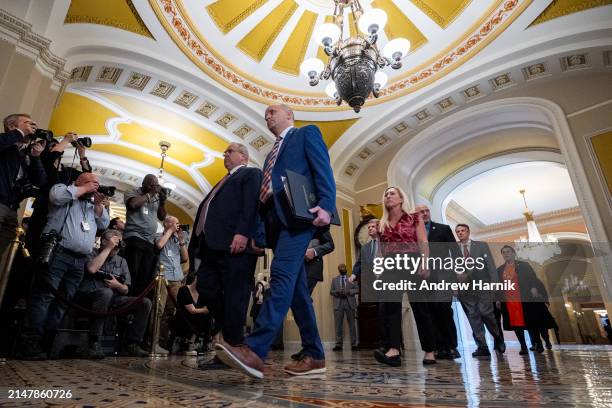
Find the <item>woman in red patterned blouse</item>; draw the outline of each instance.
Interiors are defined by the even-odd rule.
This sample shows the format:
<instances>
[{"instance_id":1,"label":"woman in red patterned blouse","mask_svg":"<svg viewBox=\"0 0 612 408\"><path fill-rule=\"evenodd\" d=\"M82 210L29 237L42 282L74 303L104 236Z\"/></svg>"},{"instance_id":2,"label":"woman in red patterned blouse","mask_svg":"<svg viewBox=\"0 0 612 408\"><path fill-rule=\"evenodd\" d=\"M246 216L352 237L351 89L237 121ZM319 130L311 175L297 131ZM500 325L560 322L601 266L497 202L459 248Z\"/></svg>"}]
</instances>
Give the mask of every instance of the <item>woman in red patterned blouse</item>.
<instances>
[{"instance_id":1,"label":"woman in red patterned blouse","mask_svg":"<svg viewBox=\"0 0 612 408\"><path fill-rule=\"evenodd\" d=\"M384 256L392 256L400 253L418 257L422 253L426 258L429 253L426 231L420 213L409 213L406 194L398 187L388 187L385 191L383 197L383 215L380 222L380 241L384 248L383 252ZM381 322L381 335L383 348L375 351L375 357L379 362L392 366L401 366L400 351L402 338L401 321L402 304L400 300L396 302L379 302L379 315ZM391 272L396 281L402 278L410 279L410 276L403 276L406 271L396 270ZM429 275L429 271L423 268L416 273L422 279L426 279ZM425 361L435 361L432 350L426 350Z\"/></svg>"}]
</instances>

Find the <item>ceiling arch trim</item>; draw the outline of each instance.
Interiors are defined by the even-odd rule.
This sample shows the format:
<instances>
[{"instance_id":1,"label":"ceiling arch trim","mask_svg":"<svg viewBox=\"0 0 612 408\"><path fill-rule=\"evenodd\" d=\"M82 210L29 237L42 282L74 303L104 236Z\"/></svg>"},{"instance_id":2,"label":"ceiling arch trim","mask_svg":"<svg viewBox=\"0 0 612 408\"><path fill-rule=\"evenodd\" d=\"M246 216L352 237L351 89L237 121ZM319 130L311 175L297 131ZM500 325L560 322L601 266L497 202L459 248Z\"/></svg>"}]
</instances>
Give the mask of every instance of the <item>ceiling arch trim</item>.
<instances>
[{"instance_id":1,"label":"ceiling arch trim","mask_svg":"<svg viewBox=\"0 0 612 408\"><path fill-rule=\"evenodd\" d=\"M190 20L180 0L149 0L157 17L170 36L186 55L201 69L216 81L241 95L262 103L284 103L298 110L313 111L334 111L350 109L345 106L337 107L332 99L321 93L309 93L281 88L257 79L233 66L227 61L205 39ZM501 33L531 4L532 0L501 0L494 3L483 15L461 38L435 57L416 68L405 73L383 90L380 98L370 100L369 105L379 104L413 92L448 74L466 62Z\"/></svg>"},{"instance_id":2,"label":"ceiling arch trim","mask_svg":"<svg viewBox=\"0 0 612 408\"><path fill-rule=\"evenodd\" d=\"M428 201L437 212L439 208L442 219L446 222L446 210L452 199L451 195L453 191L460 187L465 183L474 178L479 176L488 171L513 164L529 162L548 162L557 164L565 167L562 155L558 149L542 148L525 148L512 151L499 152L499 154L485 157L478 161L464 167L446 177L442 182L437 185Z\"/></svg>"},{"instance_id":3,"label":"ceiling arch trim","mask_svg":"<svg viewBox=\"0 0 612 408\"><path fill-rule=\"evenodd\" d=\"M95 173L104 177L121 185L135 187L140 186L142 180L146 174L157 174L158 169L138 161L108 153L92 150L88 152L88 156L93 167ZM205 194L197 190L183 180L165 172L164 177L177 186L170 195L169 200L184 211L194 218L198 207ZM67 149L62 162L66 165L71 165L71 158L74 153L74 149Z\"/></svg>"}]
</instances>

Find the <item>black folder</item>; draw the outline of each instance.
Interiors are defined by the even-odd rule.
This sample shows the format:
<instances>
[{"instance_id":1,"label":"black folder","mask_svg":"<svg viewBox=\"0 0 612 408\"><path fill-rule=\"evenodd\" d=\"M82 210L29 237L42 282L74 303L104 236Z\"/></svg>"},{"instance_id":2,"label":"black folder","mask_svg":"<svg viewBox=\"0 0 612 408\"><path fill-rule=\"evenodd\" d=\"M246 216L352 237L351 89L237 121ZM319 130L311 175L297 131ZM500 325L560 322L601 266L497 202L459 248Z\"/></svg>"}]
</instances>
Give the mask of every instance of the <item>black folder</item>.
<instances>
[{"instance_id":1,"label":"black folder","mask_svg":"<svg viewBox=\"0 0 612 408\"><path fill-rule=\"evenodd\" d=\"M317 205L316 197L316 191L310 180L301 174L287 170L283 181L287 202L290 210L295 220L299 222L311 223L315 219L315 215L308 211ZM340 219L337 211L334 211L331 218L331 224L340 226Z\"/></svg>"}]
</instances>

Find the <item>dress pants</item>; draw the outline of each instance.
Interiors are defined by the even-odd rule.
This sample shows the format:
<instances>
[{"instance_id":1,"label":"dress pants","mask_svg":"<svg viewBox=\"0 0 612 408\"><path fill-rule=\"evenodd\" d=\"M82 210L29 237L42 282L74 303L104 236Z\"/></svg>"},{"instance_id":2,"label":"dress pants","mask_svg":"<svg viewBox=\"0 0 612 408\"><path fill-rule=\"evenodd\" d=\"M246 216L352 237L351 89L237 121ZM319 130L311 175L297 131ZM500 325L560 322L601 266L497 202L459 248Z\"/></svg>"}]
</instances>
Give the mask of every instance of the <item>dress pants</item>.
<instances>
[{"instance_id":1,"label":"dress pants","mask_svg":"<svg viewBox=\"0 0 612 408\"><path fill-rule=\"evenodd\" d=\"M402 345L402 302L379 302L379 316L381 339L381 347L386 350L393 348L400 350Z\"/></svg>"},{"instance_id":2,"label":"dress pants","mask_svg":"<svg viewBox=\"0 0 612 408\"><path fill-rule=\"evenodd\" d=\"M347 319L352 346L357 346L357 340L355 322L355 310L351 307L347 298L341 298L340 303L338 308L334 310L335 331L336 339L336 346L343 347L344 316ZM401 309L400 311L400 318L401 316Z\"/></svg>"},{"instance_id":3,"label":"dress pants","mask_svg":"<svg viewBox=\"0 0 612 408\"><path fill-rule=\"evenodd\" d=\"M260 358L265 359L269 350L288 311L291 307L302 341L303 356L309 356L316 360L324 360L324 353L316 323L316 317L307 284L305 267L303 257L308 245L314 234L315 226L297 229L289 229L282 227L278 219L274 224L274 207L270 206L262 214L265 221L268 244L272 246L274 255L271 265L270 295L264 302L257 318L253 332L246 338L245 342ZM276 231L271 227L278 226ZM269 234L279 232L273 236Z\"/></svg>"},{"instance_id":4,"label":"dress pants","mask_svg":"<svg viewBox=\"0 0 612 408\"><path fill-rule=\"evenodd\" d=\"M200 296L199 303L207 306L215 322L214 334L221 330L225 341L232 345L236 345L242 343L244 339L244 330L257 257L253 254L248 253L232 254L228 251L215 251L206 246L205 237L201 238L201 256L202 261L197 272L197 289Z\"/></svg>"},{"instance_id":5,"label":"dress pants","mask_svg":"<svg viewBox=\"0 0 612 408\"><path fill-rule=\"evenodd\" d=\"M410 302L418 332L422 350L427 353L433 352L436 346L436 329L434 325L434 319L436 318L433 312L435 304L430 302L416 301Z\"/></svg>"},{"instance_id":6,"label":"dress pants","mask_svg":"<svg viewBox=\"0 0 612 408\"><path fill-rule=\"evenodd\" d=\"M156 268L158 257L155 253L154 244L136 237L129 237L124 240L126 244L125 252L125 257L130 273L132 284L130 290L130 295L134 296L138 296L144 291L154 278L156 273ZM152 297L153 291L151 291L148 297Z\"/></svg>"},{"instance_id":7,"label":"dress pants","mask_svg":"<svg viewBox=\"0 0 612 408\"><path fill-rule=\"evenodd\" d=\"M487 348L485 333L485 326L496 342L503 342L501 335L501 329L498 325L494 312L490 294L486 293L470 292L459 295L462 306L468 318L469 323L473 333L473 337L478 347L482 349Z\"/></svg>"}]
</instances>

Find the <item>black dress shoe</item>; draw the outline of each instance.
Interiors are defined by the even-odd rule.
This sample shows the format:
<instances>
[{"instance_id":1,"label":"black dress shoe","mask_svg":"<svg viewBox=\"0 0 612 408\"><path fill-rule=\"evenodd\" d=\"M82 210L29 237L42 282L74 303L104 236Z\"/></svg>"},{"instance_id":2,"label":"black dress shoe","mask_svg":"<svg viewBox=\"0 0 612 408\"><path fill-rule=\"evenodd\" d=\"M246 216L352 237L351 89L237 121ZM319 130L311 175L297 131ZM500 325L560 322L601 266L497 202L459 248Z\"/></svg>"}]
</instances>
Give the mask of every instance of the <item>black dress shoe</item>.
<instances>
[{"instance_id":1,"label":"black dress shoe","mask_svg":"<svg viewBox=\"0 0 612 408\"><path fill-rule=\"evenodd\" d=\"M331 350L334 351L342 351L343 347L341 346L337 345Z\"/></svg>"},{"instance_id":2,"label":"black dress shoe","mask_svg":"<svg viewBox=\"0 0 612 408\"><path fill-rule=\"evenodd\" d=\"M535 346L530 346L532 347L529 347L530 352L531 351L535 351L536 350Z\"/></svg>"},{"instance_id":3,"label":"black dress shoe","mask_svg":"<svg viewBox=\"0 0 612 408\"><path fill-rule=\"evenodd\" d=\"M430 365L435 364L437 363L435 359L423 359L423 362L422 360L423 365Z\"/></svg>"},{"instance_id":4,"label":"black dress shoe","mask_svg":"<svg viewBox=\"0 0 612 408\"><path fill-rule=\"evenodd\" d=\"M435 358L439 360L448 360L453 359L453 358L450 351L446 350L442 350L435 353L434 354Z\"/></svg>"},{"instance_id":5,"label":"black dress shoe","mask_svg":"<svg viewBox=\"0 0 612 408\"><path fill-rule=\"evenodd\" d=\"M551 350L553 347L551 343L549 342L547 343L546 344L546 348L547 350Z\"/></svg>"},{"instance_id":6,"label":"black dress shoe","mask_svg":"<svg viewBox=\"0 0 612 408\"><path fill-rule=\"evenodd\" d=\"M292 360L299 361L304 357L303 352L303 350L298 351L300 352L291 355L290 357Z\"/></svg>"},{"instance_id":7,"label":"black dress shoe","mask_svg":"<svg viewBox=\"0 0 612 408\"><path fill-rule=\"evenodd\" d=\"M496 342L494 347L497 352L501 354L502 354L506 351L506 347L505 342L501 341L500 342Z\"/></svg>"},{"instance_id":8,"label":"black dress shoe","mask_svg":"<svg viewBox=\"0 0 612 408\"><path fill-rule=\"evenodd\" d=\"M544 348L542 344L540 343L541 344L537 344L535 351L538 353L542 353L544 350Z\"/></svg>"},{"instance_id":9,"label":"black dress shoe","mask_svg":"<svg viewBox=\"0 0 612 408\"><path fill-rule=\"evenodd\" d=\"M527 355L528 353L528 352L527 348L521 348L520 352L519 350L519 355Z\"/></svg>"},{"instance_id":10,"label":"black dress shoe","mask_svg":"<svg viewBox=\"0 0 612 408\"><path fill-rule=\"evenodd\" d=\"M484 348L478 348L475 352L471 353L474 358L478 358L482 357L483 358L487 358L491 356L491 355L488 349Z\"/></svg>"},{"instance_id":11,"label":"black dress shoe","mask_svg":"<svg viewBox=\"0 0 612 408\"><path fill-rule=\"evenodd\" d=\"M401 359L399 355L394 356L390 357L385 354L379 350L376 350L374 353L375 359L379 362L393 367L397 367L401 366Z\"/></svg>"}]
</instances>

